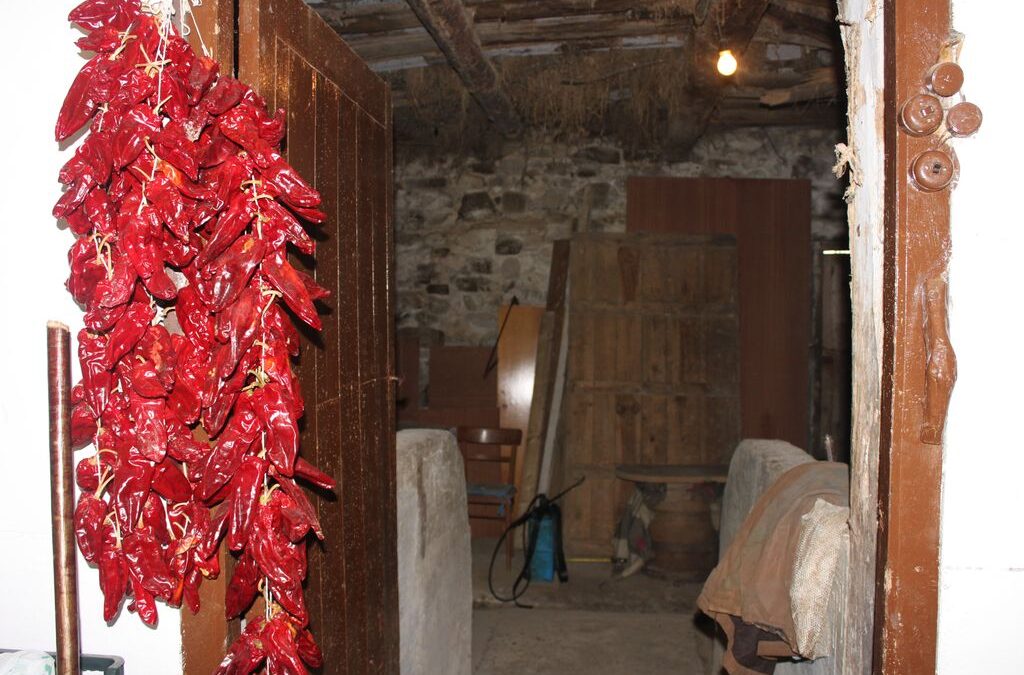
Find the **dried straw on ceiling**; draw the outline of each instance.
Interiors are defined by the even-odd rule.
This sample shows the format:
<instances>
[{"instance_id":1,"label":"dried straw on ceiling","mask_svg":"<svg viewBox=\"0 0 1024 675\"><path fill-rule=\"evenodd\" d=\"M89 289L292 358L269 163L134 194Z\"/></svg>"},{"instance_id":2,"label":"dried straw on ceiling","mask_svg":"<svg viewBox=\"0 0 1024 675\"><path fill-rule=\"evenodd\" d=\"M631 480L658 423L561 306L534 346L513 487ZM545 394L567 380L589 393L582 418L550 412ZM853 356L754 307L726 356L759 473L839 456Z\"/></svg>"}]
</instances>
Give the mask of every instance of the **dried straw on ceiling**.
<instances>
[{"instance_id":1,"label":"dried straw on ceiling","mask_svg":"<svg viewBox=\"0 0 1024 675\"><path fill-rule=\"evenodd\" d=\"M645 143L657 135L665 120L680 114L688 102L685 58L680 48L645 51L609 51L497 60L495 65L514 106L530 127L568 136L617 134L626 142ZM404 72L397 87L403 91L409 114L437 125L437 120L445 120L444 126L437 126L439 134L450 133L451 137L443 140L457 143L475 111L473 103L455 74L448 67L432 67Z\"/></svg>"}]
</instances>

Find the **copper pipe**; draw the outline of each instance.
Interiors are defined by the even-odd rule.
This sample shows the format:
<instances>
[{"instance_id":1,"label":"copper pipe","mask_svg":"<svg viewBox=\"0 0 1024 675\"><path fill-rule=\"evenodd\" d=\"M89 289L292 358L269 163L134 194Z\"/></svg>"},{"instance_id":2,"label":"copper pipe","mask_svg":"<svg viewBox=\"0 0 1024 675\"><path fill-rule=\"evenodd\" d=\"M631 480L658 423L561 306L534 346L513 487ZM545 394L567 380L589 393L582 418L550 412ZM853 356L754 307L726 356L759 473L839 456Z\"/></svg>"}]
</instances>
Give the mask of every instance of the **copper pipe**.
<instances>
[{"instance_id":1,"label":"copper pipe","mask_svg":"<svg viewBox=\"0 0 1024 675\"><path fill-rule=\"evenodd\" d=\"M79 671L79 639L76 562L73 526L73 474L70 427L70 337L68 327L58 322L47 323L48 381L51 478L52 541L54 556L55 621L56 625L57 671L58 675L76 675Z\"/></svg>"}]
</instances>

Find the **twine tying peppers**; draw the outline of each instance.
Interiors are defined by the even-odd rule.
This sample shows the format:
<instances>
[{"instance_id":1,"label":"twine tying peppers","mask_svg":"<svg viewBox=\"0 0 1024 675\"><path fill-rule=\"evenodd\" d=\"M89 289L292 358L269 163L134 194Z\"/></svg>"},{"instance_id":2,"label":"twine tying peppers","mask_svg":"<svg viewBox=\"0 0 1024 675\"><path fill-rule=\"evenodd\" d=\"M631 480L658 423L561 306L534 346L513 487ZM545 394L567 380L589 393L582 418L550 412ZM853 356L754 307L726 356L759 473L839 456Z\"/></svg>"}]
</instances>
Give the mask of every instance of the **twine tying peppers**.
<instances>
[{"instance_id":1,"label":"twine tying peppers","mask_svg":"<svg viewBox=\"0 0 1024 675\"><path fill-rule=\"evenodd\" d=\"M265 665L268 673L297 673L323 663L310 631L301 585L306 574L306 538L324 536L314 509L296 479L333 491L334 480L299 456L298 422L305 406L290 360L299 353L299 335L282 306L316 330L321 326L314 302L328 292L288 262L287 246L312 255L316 247L300 222L321 223L320 197L278 152L285 134L284 111L268 114L264 100L247 86L222 73L214 59L196 54L170 21L171 3L159 0L85 0L68 17L88 32L77 47L93 54L75 78L56 121L55 137L63 141L89 124L89 132L58 176L67 189L54 207L54 216L66 220L76 239L70 251L68 289L85 310L85 328L78 335L82 380L73 388L72 433L76 448L92 443L98 451L78 464L75 476L81 491L75 513L76 537L84 558L99 568L105 620L114 621L124 605L149 625L157 621L157 600L198 611L200 582L220 574L219 550L222 540L237 558L226 596L226 618L245 616L257 597L264 596L264 613L248 621L222 662L219 673L250 673ZM172 335L163 322L172 310L182 331Z\"/></svg>"}]
</instances>

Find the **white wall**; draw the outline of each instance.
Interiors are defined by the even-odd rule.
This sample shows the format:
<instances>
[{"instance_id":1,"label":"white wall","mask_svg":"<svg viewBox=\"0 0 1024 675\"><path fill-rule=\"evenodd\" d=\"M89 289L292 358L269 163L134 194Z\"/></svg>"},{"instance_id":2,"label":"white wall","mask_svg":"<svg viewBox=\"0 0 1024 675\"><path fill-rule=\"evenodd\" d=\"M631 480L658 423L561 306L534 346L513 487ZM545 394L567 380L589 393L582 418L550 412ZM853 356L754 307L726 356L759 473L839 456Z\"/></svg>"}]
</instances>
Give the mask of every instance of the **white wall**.
<instances>
[{"instance_id":1,"label":"white wall","mask_svg":"<svg viewBox=\"0 0 1024 675\"><path fill-rule=\"evenodd\" d=\"M66 13L77 3L73 0L49 0L3 5L11 11L0 36L0 65L5 96L0 109L0 299L0 547L0 647L54 649L54 639L47 410L45 324L51 318L71 324L73 336L82 325L82 314L63 287L67 274L66 253L73 235L58 228L49 211L61 191L55 175L71 151L60 152L53 138L53 126L66 89L83 62L72 42L80 35L67 24ZM83 652L123 655L128 673L173 674L182 672L179 612L161 605L159 629L145 628L136 616L124 612L112 628L102 622L102 601L96 571L79 558L80 605Z\"/></svg>"},{"instance_id":2,"label":"white wall","mask_svg":"<svg viewBox=\"0 0 1024 675\"><path fill-rule=\"evenodd\" d=\"M959 375L949 412L944 469L940 579L938 672L946 674L1022 672L1019 631L1024 622L1024 488L1024 441L1018 424L1024 416L1024 335L1022 329L1024 310L1024 218L1022 214L1020 103L1024 98L1010 80L1012 47L1020 43L1024 14L1023 3L954 0L954 28L966 35L961 61L966 77L964 94L983 109L985 123L976 138L953 141L962 168L959 184L952 195L953 250L950 271L950 307L951 337L958 359Z\"/></svg>"}]
</instances>

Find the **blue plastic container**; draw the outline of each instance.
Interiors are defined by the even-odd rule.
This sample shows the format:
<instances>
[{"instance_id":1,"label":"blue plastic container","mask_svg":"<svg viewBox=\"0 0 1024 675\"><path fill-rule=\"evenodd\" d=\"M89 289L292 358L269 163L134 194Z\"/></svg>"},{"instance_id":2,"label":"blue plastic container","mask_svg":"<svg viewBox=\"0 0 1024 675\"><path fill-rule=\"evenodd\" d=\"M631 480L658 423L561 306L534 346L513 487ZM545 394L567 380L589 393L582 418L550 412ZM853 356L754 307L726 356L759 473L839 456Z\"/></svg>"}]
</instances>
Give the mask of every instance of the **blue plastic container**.
<instances>
[{"instance_id":1,"label":"blue plastic container","mask_svg":"<svg viewBox=\"0 0 1024 675\"><path fill-rule=\"evenodd\" d=\"M530 529L537 528L537 536L536 545L530 566L530 581L547 582L553 582L555 571L554 519L549 515L544 515L539 521L530 520Z\"/></svg>"}]
</instances>

